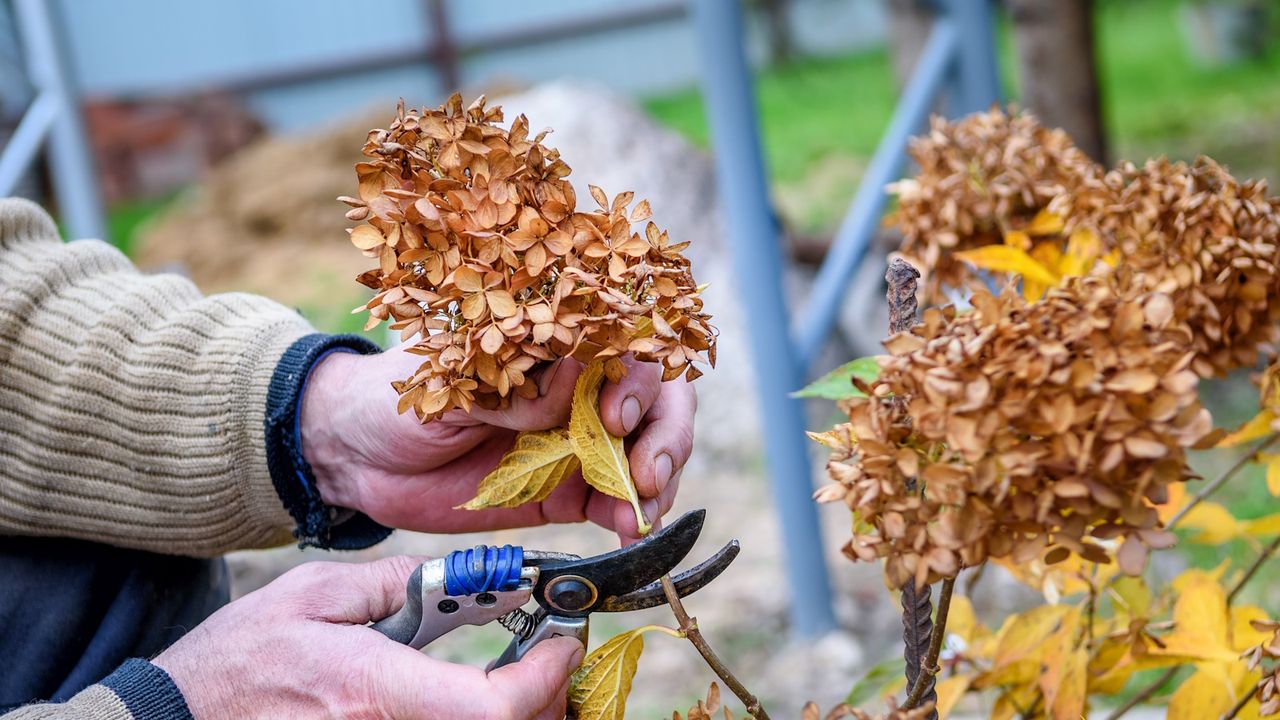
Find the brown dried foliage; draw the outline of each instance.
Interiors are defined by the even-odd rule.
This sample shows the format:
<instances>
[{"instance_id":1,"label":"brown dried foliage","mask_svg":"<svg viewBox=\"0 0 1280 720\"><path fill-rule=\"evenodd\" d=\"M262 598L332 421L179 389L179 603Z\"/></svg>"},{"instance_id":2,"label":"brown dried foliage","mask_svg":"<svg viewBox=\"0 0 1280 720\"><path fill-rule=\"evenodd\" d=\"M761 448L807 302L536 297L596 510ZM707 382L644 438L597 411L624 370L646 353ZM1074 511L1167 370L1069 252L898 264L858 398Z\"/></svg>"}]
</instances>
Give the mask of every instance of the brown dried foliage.
<instances>
[{"instance_id":1,"label":"brown dried foliage","mask_svg":"<svg viewBox=\"0 0 1280 720\"><path fill-rule=\"evenodd\" d=\"M1272 666L1265 671L1256 688L1256 696L1260 705L1257 715L1268 716L1280 713L1280 621L1267 620L1263 621L1254 620L1250 623L1256 630L1274 633L1271 639L1245 653L1244 657L1250 670L1257 669L1265 660Z\"/></svg>"},{"instance_id":2,"label":"brown dried foliage","mask_svg":"<svg viewBox=\"0 0 1280 720\"><path fill-rule=\"evenodd\" d=\"M1211 430L1211 418L1199 404L1187 329L1175 321L1170 296L1158 292L1122 300L1102 278L1076 279L1032 305L1010 291L997 298L983 291L973 296L974 312L958 315L953 307L928 309L918 327L887 339L881 374L865 397L847 402L850 420L833 431L839 445L827 467L834 483L818 492L820 501L844 500L860 522L845 553L857 560L885 559L888 579L895 587L913 579L919 587L996 556L1030 561L1051 547L1050 561L1075 553L1095 562L1109 557L1100 541L1125 538L1117 553L1122 567L1133 573L1140 569L1148 547L1164 547L1173 541L1150 504L1164 501L1168 484L1188 479L1184 451Z\"/></svg>"},{"instance_id":3,"label":"brown dried foliage","mask_svg":"<svg viewBox=\"0 0 1280 720\"><path fill-rule=\"evenodd\" d=\"M912 155L922 169L915 178L896 184L900 204L896 219L904 234L902 253L922 266L929 278L925 296L936 303L943 300L942 285L979 290L984 285L971 268L953 256L954 252L1003 243L1008 232L1025 229L1038 212L1045 209L1063 220L1064 227L1049 237L1065 252L1067 236L1078 230L1094 232L1104 252L1114 252L1116 270L1104 263L1093 263L1091 273L1108 276L1122 296L1130 297L1156 290L1172 297L1178 319L1193 332L1192 345L1197 353L1193 368L1204 378L1255 363L1260 343L1273 341L1280 315L1280 200L1268 197L1265 181L1238 181L1212 159L1200 158L1193 164L1153 159L1140 167L1127 163L1107 173L1087 159L1061 130L1045 129L1032 116L991 110L950 123L936 118L929 135L912 143Z\"/></svg>"},{"instance_id":4,"label":"brown dried foliage","mask_svg":"<svg viewBox=\"0 0 1280 720\"><path fill-rule=\"evenodd\" d=\"M377 293L362 309L369 311L368 329L387 319L403 338L419 337L411 351L425 358L414 375L396 384L402 413L411 407L423 422L456 408L499 408L514 394L530 397L538 391L528 375L542 364L564 357L607 360L606 371L616 381L625 371L621 355L663 364L665 380L701 375L695 363L715 360L715 335L683 251L687 243L675 243L651 221L647 200L632 205L633 193L623 192L610 200L600 188L590 187L596 209L579 211L567 164L543 142L547 131L530 136L527 118L520 116L506 129L500 107L486 108L483 96L464 109L459 94L438 108L412 111L401 104L389 128L371 130L363 152L369 160L356 165L359 196L339 198L352 208L346 217L366 223L351 230L351 242L379 264L357 278Z\"/></svg>"},{"instance_id":5,"label":"brown dried foliage","mask_svg":"<svg viewBox=\"0 0 1280 720\"><path fill-rule=\"evenodd\" d=\"M1192 329L1197 372L1205 377L1256 363L1259 344L1275 340L1275 324L1280 318L1280 200L1268 197L1265 181L1239 182L1213 160L1201 157L1192 165L1160 159L1138 167L1127 163L1101 177L1088 178L1072 191L1055 198L1050 209L1066 218L1067 227L1094 231L1107 248L1117 250L1121 262L1111 274L1119 292L1128 295L1154 290L1169 294L1174 300L1177 319Z\"/></svg>"},{"instance_id":6,"label":"brown dried foliage","mask_svg":"<svg viewBox=\"0 0 1280 720\"><path fill-rule=\"evenodd\" d=\"M901 181L889 188L898 195L898 208L894 219L904 235L901 252L926 274L926 299L942 301L941 285L980 288L971 271L951 253L999 243L1007 231L1023 229L1058 196L1103 173L1101 169L1074 145L1063 130L1046 128L1029 114L1009 115L994 107L990 112L973 114L953 123L934 117L929 135L913 139L908 152L920 169L915 178Z\"/></svg>"}]
</instances>

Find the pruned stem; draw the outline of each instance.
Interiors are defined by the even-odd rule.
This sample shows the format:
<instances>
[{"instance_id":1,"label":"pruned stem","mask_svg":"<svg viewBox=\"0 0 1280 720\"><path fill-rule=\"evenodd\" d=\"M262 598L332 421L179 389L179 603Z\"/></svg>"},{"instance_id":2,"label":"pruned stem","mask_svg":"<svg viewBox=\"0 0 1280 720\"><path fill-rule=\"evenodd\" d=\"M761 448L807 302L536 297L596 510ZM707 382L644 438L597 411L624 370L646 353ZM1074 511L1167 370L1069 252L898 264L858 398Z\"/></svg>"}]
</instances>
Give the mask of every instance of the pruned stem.
<instances>
[{"instance_id":1,"label":"pruned stem","mask_svg":"<svg viewBox=\"0 0 1280 720\"><path fill-rule=\"evenodd\" d=\"M938 603L937 614L931 634L928 653L917 677L904 704L904 709L910 709L926 703L936 703L937 699L935 678L939 671L938 660L945 635L947 622L954 586L956 581L953 576L942 581ZM936 709L929 714L931 719L937 717Z\"/></svg>"},{"instance_id":2,"label":"pruned stem","mask_svg":"<svg viewBox=\"0 0 1280 720\"><path fill-rule=\"evenodd\" d=\"M744 705L749 715L758 720L769 720L769 716L761 703L736 677L725 665L708 643L698 627L696 618L690 616L684 607L680 597L669 575L664 575L660 581L666 598L679 624L679 629L701 654L707 664Z\"/></svg>"},{"instance_id":3,"label":"pruned stem","mask_svg":"<svg viewBox=\"0 0 1280 720\"><path fill-rule=\"evenodd\" d=\"M1232 709L1222 716L1220 720L1231 720L1237 716L1250 701L1252 701L1256 693L1251 690L1244 694Z\"/></svg>"}]
</instances>

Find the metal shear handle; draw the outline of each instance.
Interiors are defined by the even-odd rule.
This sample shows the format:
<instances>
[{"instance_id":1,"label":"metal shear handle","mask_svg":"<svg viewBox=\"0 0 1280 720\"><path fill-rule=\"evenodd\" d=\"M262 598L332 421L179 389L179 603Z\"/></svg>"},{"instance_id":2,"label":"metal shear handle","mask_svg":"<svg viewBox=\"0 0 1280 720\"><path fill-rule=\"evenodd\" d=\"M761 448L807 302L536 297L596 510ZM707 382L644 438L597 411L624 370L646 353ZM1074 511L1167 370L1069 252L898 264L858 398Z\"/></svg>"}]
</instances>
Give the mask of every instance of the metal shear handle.
<instances>
[{"instance_id":1,"label":"metal shear handle","mask_svg":"<svg viewBox=\"0 0 1280 720\"><path fill-rule=\"evenodd\" d=\"M523 549L510 546L499 548L479 546L470 550L454 552L445 557L423 563L413 573L407 583L405 604L396 613L373 624L372 628L398 642L420 649L450 631L463 625L483 625L498 619L528 602L539 575L538 567L523 567Z\"/></svg>"}]
</instances>

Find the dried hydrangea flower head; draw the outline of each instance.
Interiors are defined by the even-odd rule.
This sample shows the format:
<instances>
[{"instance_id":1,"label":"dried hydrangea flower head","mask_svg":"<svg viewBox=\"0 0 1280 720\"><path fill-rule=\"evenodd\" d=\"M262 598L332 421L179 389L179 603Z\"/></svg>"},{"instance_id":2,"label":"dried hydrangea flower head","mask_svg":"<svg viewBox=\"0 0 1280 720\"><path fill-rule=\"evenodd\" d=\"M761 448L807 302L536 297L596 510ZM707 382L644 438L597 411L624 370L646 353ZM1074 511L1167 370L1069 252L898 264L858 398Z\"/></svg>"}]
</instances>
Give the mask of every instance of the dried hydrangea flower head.
<instances>
[{"instance_id":1,"label":"dried hydrangea flower head","mask_svg":"<svg viewBox=\"0 0 1280 720\"><path fill-rule=\"evenodd\" d=\"M412 350L425 359L415 374L396 384L402 413L411 407L424 423L454 408L499 407L514 394L536 394L528 374L542 364L564 357L607 360L606 373L616 381L626 370L619 357L630 352L639 360L662 363L665 380L701 375L695 363L715 360L715 335L683 251L687 243L675 243L651 221L647 200L632 206L633 194L627 191L610 200L599 188L590 187L595 209L579 211L568 167L557 151L542 144L547 131L530 136L527 118L520 116L506 129L500 107L486 107L483 96L466 108L457 93L439 108L413 111L401 104L389 128L372 130L362 151L370 160L357 164L358 197L339 198L352 208L346 217L365 223L351 230L351 242L379 264L357 279L377 292L367 305L369 329L388 319L404 339L419 337Z\"/></svg>"},{"instance_id":2,"label":"dried hydrangea flower head","mask_svg":"<svg viewBox=\"0 0 1280 720\"><path fill-rule=\"evenodd\" d=\"M886 572L891 584L932 582L992 557L1028 561L1055 547L1059 560L1072 552L1096 562L1108 556L1099 542L1124 536L1118 555L1123 569L1140 569L1148 547L1166 547L1172 536L1161 529L1153 504L1165 500L1167 485L1189 479L1184 452L1212 429L1211 417L1200 405L1185 326L1174 322L1170 297L1160 293L1122 300L1105 280L1087 277L1050 291L1042 302L1028 303L1015 293L974 295L972 312L958 315L953 307L928 309L919 326L887 339L880 377L868 388L870 396L848 402L849 422L836 428L828 443L837 447L827 468L833 484L819 491L821 501L844 500L862 522L845 552L857 560L887 559Z\"/></svg>"},{"instance_id":3,"label":"dried hydrangea flower head","mask_svg":"<svg viewBox=\"0 0 1280 720\"><path fill-rule=\"evenodd\" d=\"M1212 159L1200 158L1193 164L1154 159L1139 168L1127 163L1099 178L1092 178L1052 202L1052 209L1066 218L1066 226L1094 231L1121 259L1113 275L1120 293L1129 294L1158 290L1173 297L1177 319L1190 327L1197 356L1195 369L1205 377L1256 364L1260 343L1273 342L1280 311L1280 201L1268 197L1264 181L1239 182Z\"/></svg>"},{"instance_id":4,"label":"dried hydrangea flower head","mask_svg":"<svg viewBox=\"0 0 1280 720\"><path fill-rule=\"evenodd\" d=\"M941 285L978 288L971 271L952 253L1000 243L1007 232L1026 230L1052 199L1103 172L1059 129L1046 128L1028 113L1007 114L995 107L988 112L974 114L953 122L934 116L929 134L912 140L908 151L920 170L914 178L892 184L888 189L897 195L898 205L894 218L904 237L900 252L926 275L926 300L942 302Z\"/></svg>"}]
</instances>

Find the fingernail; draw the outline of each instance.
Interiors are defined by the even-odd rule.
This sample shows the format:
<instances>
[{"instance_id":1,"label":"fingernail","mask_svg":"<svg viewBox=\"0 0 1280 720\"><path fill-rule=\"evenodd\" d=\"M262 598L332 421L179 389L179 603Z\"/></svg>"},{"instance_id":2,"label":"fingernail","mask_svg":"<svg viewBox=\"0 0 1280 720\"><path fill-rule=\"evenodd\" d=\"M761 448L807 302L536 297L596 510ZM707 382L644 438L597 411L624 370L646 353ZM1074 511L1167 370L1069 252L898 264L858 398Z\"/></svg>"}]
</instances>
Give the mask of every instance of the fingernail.
<instances>
[{"instance_id":1,"label":"fingernail","mask_svg":"<svg viewBox=\"0 0 1280 720\"><path fill-rule=\"evenodd\" d=\"M580 646L574 653L569 663L569 667L570 671L576 670L581 664L584 659L586 650L585 647Z\"/></svg>"},{"instance_id":2,"label":"fingernail","mask_svg":"<svg viewBox=\"0 0 1280 720\"><path fill-rule=\"evenodd\" d=\"M658 522L660 513L658 501L656 498L641 500L641 508L645 517L652 524Z\"/></svg>"},{"instance_id":3,"label":"fingernail","mask_svg":"<svg viewBox=\"0 0 1280 720\"><path fill-rule=\"evenodd\" d=\"M671 479L673 471L673 460L669 453L663 452L656 457L654 463L654 479L656 488L659 494L663 492Z\"/></svg>"},{"instance_id":4,"label":"fingernail","mask_svg":"<svg viewBox=\"0 0 1280 720\"><path fill-rule=\"evenodd\" d=\"M638 424L641 416L641 406L638 400L635 396L628 396L624 401L622 407L622 421L624 432L630 434Z\"/></svg>"}]
</instances>

